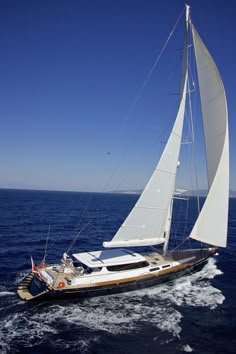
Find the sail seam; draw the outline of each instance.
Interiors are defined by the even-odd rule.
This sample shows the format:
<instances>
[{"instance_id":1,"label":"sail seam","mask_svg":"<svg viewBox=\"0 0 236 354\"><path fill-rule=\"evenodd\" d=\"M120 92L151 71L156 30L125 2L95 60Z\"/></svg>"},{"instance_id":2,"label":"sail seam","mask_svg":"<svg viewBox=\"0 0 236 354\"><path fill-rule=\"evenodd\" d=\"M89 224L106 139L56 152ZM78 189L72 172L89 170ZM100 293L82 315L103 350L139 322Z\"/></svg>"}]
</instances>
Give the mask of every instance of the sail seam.
<instances>
[{"instance_id":1,"label":"sail seam","mask_svg":"<svg viewBox=\"0 0 236 354\"><path fill-rule=\"evenodd\" d=\"M181 138L180 134L177 133L173 131L170 133L176 136L180 139L181 139Z\"/></svg>"},{"instance_id":2,"label":"sail seam","mask_svg":"<svg viewBox=\"0 0 236 354\"><path fill-rule=\"evenodd\" d=\"M167 208L153 207L144 206L136 205L136 208L149 209L154 209L163 210L167 210Z\"/></svg>"},{"instance_id":3,"label":"sail seam","mask_svg":"<svg viewBox=\"0 0 236 354\"><path fill-rule=\"evenodd\" d=\"M172 175L176 175L176 172L173 172L161 169L157 167L155 170L156 171L158 171L166 173ZM149 190L151 190L150 188Z\"/></svg>"}]
</instances>

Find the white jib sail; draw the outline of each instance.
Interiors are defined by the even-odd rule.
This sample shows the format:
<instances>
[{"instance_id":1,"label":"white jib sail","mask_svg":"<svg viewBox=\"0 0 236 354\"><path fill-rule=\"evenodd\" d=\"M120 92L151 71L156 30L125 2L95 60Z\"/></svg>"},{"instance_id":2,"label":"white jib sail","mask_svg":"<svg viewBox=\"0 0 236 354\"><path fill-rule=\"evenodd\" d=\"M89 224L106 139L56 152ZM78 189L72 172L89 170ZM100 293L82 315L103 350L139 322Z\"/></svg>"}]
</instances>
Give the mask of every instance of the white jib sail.
<instances>
[{"instance_id":1,"label":"white jib sail","mask_svg":"<svg viewBox=\"0 0 236 354\"><path fill-rule=\"evenodd\" d=\"M184 56L184 63L183 74L178 113L173 128L167 143L157 166L136 204L128 216L111 241L102 243L104 247L117 247L146 246L160 244L165 242L165 230L170 207L175 187L175 181L181 142L185 107L187 84L187 60ZM187 53L187 44L185 40L185 46L186 50L183 52Z\"/></svg>"},{"instance_id":2,"label":"white jib sail","mask_svg":"<svg viewBox=\"0 0 236 354\"><path fill-rule=\"evenodd\" d=\"M218 70L211 56L194 27L192 27L194 45L198 76L204 129L207 164L209 191L206 200L190 235L190 237L212 245L226 247L227 236L228 214L229 182L229 152L228 129L228 118L226 97L224 87Z\"/></svg>"}]
</instances>

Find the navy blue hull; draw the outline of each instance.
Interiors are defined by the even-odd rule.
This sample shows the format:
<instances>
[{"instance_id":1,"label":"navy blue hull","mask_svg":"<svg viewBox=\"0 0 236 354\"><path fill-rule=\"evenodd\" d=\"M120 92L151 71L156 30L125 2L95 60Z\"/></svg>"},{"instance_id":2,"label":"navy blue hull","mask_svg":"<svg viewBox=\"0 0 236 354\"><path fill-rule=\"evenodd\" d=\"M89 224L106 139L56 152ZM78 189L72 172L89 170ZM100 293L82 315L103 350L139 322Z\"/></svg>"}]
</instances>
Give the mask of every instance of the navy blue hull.
<instances>
[{"instance_id":1,"label":"navy blue hull","mask_svg":"<svg viewBox=\"0 0 236 354\"><path fill-rule=\"evenodd\" d=\"M130 283L120 283L104 286L90 287L81 289L72 289L52 290L32 300L38 300L38 301L43 299L47 300L54 299L80 299L90 297L94 297L108 295L116 294L126 292L148 288L157 286L161 284L173 281L179 278L196 272L202 269L210 256L184 269L178 270L165 274L142 279L129 282Z\"/></svg>"}]
</instances>

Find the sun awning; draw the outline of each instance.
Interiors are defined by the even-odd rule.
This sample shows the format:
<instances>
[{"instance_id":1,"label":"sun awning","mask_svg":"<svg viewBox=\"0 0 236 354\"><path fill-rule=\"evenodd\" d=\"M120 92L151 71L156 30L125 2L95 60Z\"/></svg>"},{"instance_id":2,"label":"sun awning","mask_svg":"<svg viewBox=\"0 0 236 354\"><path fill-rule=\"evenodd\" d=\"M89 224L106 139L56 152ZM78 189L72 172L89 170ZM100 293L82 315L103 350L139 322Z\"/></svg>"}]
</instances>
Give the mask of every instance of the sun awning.
<instances>
[{"instance_id":1,"label":"sun awning","mask_svg":"<svg viewBox=\"0 0 236 354\"><path fill-rule=\"evenodd\" d=\"M105 250L90 252L86 252L73 254L73 257L83 264L91 268L102 267L107 266L127 264L140 262L145 261L145 258L141 255L132 251L123 249L112 249L110 250Z\"/></svg>"}]
</instances>

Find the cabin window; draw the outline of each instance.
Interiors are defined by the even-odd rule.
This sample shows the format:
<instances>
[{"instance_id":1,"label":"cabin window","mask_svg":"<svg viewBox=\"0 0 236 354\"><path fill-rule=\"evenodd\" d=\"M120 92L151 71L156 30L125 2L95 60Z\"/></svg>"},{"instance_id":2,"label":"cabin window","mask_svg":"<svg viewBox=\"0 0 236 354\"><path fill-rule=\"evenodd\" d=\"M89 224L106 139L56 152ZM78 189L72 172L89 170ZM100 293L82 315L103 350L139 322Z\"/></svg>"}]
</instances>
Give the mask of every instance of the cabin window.
<instances>
[{"instance_id":1,"label":"cabin window","mask_svg":"<svg viewBox=\"0 0 236 354\"><path fill-rule=\"evenodd\" d=\"M78 261L73 261L73 264L75 268L77 268L81 267L85 268L85 265L81 263Z\"/></svg>"},{"instance_id":2,"label":"cabin window","mask_svg":"<svg viewBox=\"0 0 236 354\"><path fill-rule=\"evenodd\" d=\"M107 270L110 271L122 271L136 269L149 266L149 263L147 261L143 261L143 262L127 264L117 265L111 266L107 266Z\"/></svg>"},{"instance_id":3,"label":"cabin window","mask_svg":"<svg viewBox=\"0 0 236 354\"><path fill-rule=\"evenodd\" d=\"M150 272L156 271L161 269L159 268L161 267L156 267L151 269L150 268Z\"/></svg>"},{"instance_id":4,"label":"cabin window","mask_svg":"<svg viewBox=\"0 0 236 354\"><path fill-rule=\"evenodd\" d=\"M100 272L102 269L102 267L95 267L97 268L92 268L92 272Z\"/></svg>"},{"instance_id":5,"label":"cabin window","mask_svg":"<svg viewBox=\"0 0 236 354\"><path fill-rule=\"evenodd\" d=\"M101 271L102 267L91 268L87 267L85 269L85 274L90 274L94 272L98 272Z\"/></svg>"},{"instance_id":6,"label":"cabin window","mask_svg":"<svg viewBox=\"0 0 236 354\"><path fill-rule=\"evenodd\" d=\"M163 269L170 267L170 264L166 264L168 265L163 265L162 268Z\"/></svg>"}]
</instances>

